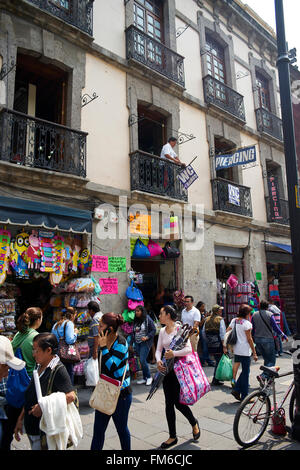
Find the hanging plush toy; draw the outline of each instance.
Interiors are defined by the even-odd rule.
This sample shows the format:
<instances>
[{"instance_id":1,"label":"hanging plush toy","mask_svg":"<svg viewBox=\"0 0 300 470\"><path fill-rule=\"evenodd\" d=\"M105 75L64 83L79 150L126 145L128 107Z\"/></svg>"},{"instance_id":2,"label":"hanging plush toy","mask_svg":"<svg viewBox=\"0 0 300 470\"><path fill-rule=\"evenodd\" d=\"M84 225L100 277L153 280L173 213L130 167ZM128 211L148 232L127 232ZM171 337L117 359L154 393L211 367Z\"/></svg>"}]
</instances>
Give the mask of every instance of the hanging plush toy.
<instances>
[{"instance_id":1,"label":"hanging plush toy","mask_svg":"<svg viewBox=\"0 0 300 470\"><path fill-rule=\"evenodd\" d=\"M0 285L3 284L6 278L7 273L9 265L10 243L11 237L11 233L5 230L0 230Z\"/></svg>"},{"instance_id":2,"label":"hanging plush toy","mask_svg":"<svg viewBox=\"0 0 300 470\"><path fill-rule=\"evenodd\" d=\"M41 266L40 270L43 272L55 272L56 268L55 248L53 239L54 237L54 232L49 232L39 231L39 240L41 255Z\"/></svg>"},{"instance_id":3,"label":"hanging plush toy","mask_svg":"<svg viewBox=\"0 0 300 470\"><path fill-rule=\"evenodd\" d=\"M85 248L80 252L79 265L79 269L80 269L82 274L87 274L91 272L92 260L92 258L88 249L86 248Z\"/></svg>"},{"instance_id":4,"label":"hanging plush toy","mask_svg":"<svg viewBox=\"0 0 300 470\"><path fill-rule=\"evenodd\" d=\"M65 257L64 270L64 274L67 275L72 269L72 265L73 251L70 243L66 243L65 246Z\"/></svg>"},{"instance_id":5,"label":"hanging plush toy","mask_svg":"<svg viewBox=\"0 0 300 470\"><path fill-rule=\"evenodd\" d=\"M65 257L64 238L58 235L56 235L53 240L54 246L55 255L56 263L56 270L50 274L50 282L53 286L57 286L62 280L64 272L65 266Z\"/></svg>"},{"instance_id":6,"label":"hanging plush toy","mask_svg":"<svg viewBox=\"0 0 300 470\"><path fill-rule=\"evenodd\" d=\"M17 234L16 238L11 240L10 249L10 263L14 272L15 272L17 277L25 278L29 278L28 266L25 260L28 247L29 247L29 234L25 232L20 232L22 233Z\"/></svg>"},{"instance_id":7,"label":"hanging plush toy","mask_svg":"<svg viewBox=\"0 0 300 470\"><path fill-rule=\"evenodd\" d=\"M38 233L36 230L32 230L32 232L30 236L29 237L29 246L27 250L26 257L28 264L28 268L31 269L39 270L40 269L41 261L41 253L39 247L39 238Z\"/></svg>"},{"instance_id":8,"label":"hanging plush toy","mask_svg":"<svg viewBox=\"0 0 300 470\"><path fill-rule=\"evenodd\" d=\"M73 249L72 266L72 271L74 272L78 272L78 266L79 262L80 246L76 244L76 241Z\"/></svg>"}]
</instances>

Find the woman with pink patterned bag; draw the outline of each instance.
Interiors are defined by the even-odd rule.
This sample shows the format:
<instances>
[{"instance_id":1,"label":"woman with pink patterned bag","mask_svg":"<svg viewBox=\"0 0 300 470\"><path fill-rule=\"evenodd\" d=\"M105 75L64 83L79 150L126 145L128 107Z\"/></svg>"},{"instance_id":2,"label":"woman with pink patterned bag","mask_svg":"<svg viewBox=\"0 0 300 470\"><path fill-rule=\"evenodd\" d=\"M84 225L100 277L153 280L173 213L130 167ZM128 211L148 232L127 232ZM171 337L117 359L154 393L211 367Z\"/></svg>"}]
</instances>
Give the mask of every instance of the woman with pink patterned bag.
<instances>
[{"instance_id":1,"label":"woman with pink patterned bag","mask_svg":"<svg viewBox=\"0 0 300 470\"><path fill-rule=\"evenodd\" d=\"M197 441L200 437L200 430L198 421L194 416L189 406L180 403L180 385L173 368L165 376L163 382L163 387L165 398L165 408L169 431L169 439L161 444L161 449L167 449L177 444L178 440L176 434L176 419L175 408L184 415L192 426L192 432L194 440ZM170 344L178 329L176 323L177 316L175 310L170 306L161 307L159 319L162 325L166 326L160 330L156 352L157 369L162 373L166 372L162 359L163 349L165 359L179 359L192 353L192 349L189 339L183 349L176 351L169 349Z\"/></svg>"}]
</instances>

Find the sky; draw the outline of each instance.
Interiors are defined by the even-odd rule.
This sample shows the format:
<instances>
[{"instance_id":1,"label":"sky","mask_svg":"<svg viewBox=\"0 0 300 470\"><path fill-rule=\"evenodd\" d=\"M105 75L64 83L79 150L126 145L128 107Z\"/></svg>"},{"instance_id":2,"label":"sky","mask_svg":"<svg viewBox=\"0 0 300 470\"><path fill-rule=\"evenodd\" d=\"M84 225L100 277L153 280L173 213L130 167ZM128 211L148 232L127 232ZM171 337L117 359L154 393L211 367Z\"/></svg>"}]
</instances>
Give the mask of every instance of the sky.
<instances>
[{"instance_id":1,"label":"sky","mask_svg":"<svg viewBox=\"0 0 300 470\"><path fill-rule=\"evenodd\" d=\"M283 0L284 8L285 24L286 34L286 38L288 42L289 50L295 47L297 48L298 64L299 67L300 63L300 38L299 29L300 7L300 0ZM243 3L247 4L266 22L276 31L275 10L275 0L242 0Z\"/></svg>"}]
</instances>

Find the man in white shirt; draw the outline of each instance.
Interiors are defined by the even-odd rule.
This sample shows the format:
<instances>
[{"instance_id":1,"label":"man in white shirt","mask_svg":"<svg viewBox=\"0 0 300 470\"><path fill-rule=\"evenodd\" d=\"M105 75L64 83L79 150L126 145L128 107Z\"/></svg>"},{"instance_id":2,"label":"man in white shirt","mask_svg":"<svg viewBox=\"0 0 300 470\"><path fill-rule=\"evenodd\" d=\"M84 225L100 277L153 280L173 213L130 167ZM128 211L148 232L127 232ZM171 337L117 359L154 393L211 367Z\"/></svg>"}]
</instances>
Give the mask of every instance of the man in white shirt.
<instances>
[{"instance_id":1,"label":"man in white shirt","mask_svg":"<svg viewBox=\"0 0 300 470\"><path fill-rule=\"evenodd\" d=\"M199 329L200 322L201 320L201 316L200 312L193 304L194 300L192 296L188 295L184 297L184 299L185 307L182 312L181 319L182 323ZM197 352L197 350L199 339L199 335L192 335L190 339L192 347L194 352Z\"/></svg>"},{"instance_id":2,"label":"man in white shirt","mask_svg":"<svg viewBox=\"0 0 300 470\"><path fill-rule=\"evenodd\" d=\"M161 151L161 153L160 157L164 159L167 159L184 167L185 167L185 164L180 161L175 151L174 152L174 148L178 140L174 137L170 137L167 144L164 145Z\"/></svg>"}]
</instances>

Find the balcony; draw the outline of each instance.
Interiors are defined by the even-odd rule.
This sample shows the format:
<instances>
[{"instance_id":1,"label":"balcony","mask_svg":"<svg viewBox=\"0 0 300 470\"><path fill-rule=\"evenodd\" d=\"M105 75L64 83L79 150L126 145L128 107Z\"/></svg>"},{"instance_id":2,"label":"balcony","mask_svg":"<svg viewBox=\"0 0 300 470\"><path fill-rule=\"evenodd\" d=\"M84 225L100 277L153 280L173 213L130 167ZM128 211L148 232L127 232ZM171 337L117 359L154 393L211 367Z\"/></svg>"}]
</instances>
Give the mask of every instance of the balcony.
<instances>
[{"instance_id":1,"label":"balcony","mask_svg":"<svg viewBox=\"0 0 300 470\"><path fill-rule=\"evenodd\" d=\"M11 110L2 110L0 113L0 161L10 162L22 166L36 168L69 174L81 177L86 177L86 138L88 134L64 126L39 119Z\"/></svg>"},{"instance_id":2,"label":"balcony","mask_svg":"<svg viewBox=\"0 0 300 470\"><path fill-rule=\"evenodd\" d=\"M279 199L278 209L279 217L275 216L275 213L272 212L270 202L270 198L266 196L267 221L270 223L275 223L283 225L290 225L289 218L289 205L288 201L283 199Z\"/></svg>"},{"instance_id":3,"label":"balcony","mask_svg":"<svg viewBox=\"0 0 300 470\"><path fill-rule=\"evenodd\" d=\"M169 198L188 202L188 193L182 185L177 176L181 169L178 165L154 155L139 151L137 151L130 154L131 189L132 191L136 190L160 196L165 196Z\"/></svg>"},{"instance_id":4,"label":"balcony","mask_svg":"<svg viewBox=\"0 0 300 470\"><path fill-rule=\"evenodd\" d=\"M213 210L218 211L222 211L231 213L252 218L252 212L251 189L247 187L242 186L233 182L219 178L212 181L213 201Z\"/></svg>"},{"instance_id":5,"label":"balcony","mask_svg":"<svg viewBox=\"0 0 300 470\"><path fill-rule=\"evenodd\" d=\"M94 0L26 0L43 10L59 18L65 22L77 28L91 36L93 36L93 4Z\"/></svg>"},{"instance_id":6,"label":"balcony","mask_svg":"<svg viewBox=\"0 0 300 470\"><path fill-rule=\"evenodd\" d=\"M204 88L204 98L206 103L210 104L222 109L236 118L237 118L245 123L246 119L245 118L244 97L223 83L209 75L203 78Z\"/></svg>"},{"instance_id":7,"label":"balcony","mask_svg":"<svg viewBox=\"0 0 300 470\"><path fill-rule=\"evenodd\" d=\"M126 29L126 42L127 60L132 59L148 68L153 70L183 87L185 86L184 69L184 58L161 43L134 26L131 26Z\"/></svg>"},{"instance_id":8,"label":"balcony","mask_svg":"<svg viewBox=\"0 0 300 470\"><path fill-rule=\"evenodd\" d=\"M269 135L283 142L282 120L275 115L271 113L267 110L262 108L260 108L255 111L256 115L257 127L258 131Z\"/></svg>"}]
</instances>

